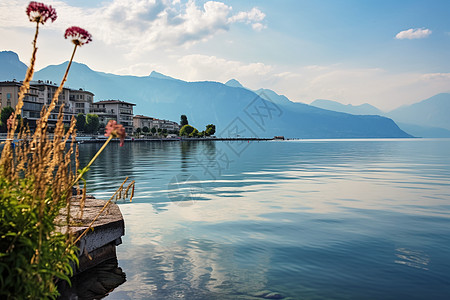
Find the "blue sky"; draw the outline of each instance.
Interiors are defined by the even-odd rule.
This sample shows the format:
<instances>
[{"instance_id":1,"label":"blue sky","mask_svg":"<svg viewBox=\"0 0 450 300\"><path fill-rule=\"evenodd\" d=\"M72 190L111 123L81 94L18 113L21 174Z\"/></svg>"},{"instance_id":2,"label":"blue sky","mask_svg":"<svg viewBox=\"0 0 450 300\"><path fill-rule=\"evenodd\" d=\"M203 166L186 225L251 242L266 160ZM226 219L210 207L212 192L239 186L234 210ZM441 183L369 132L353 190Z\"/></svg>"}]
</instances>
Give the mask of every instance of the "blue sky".
<instances>
[{"instance_id":1,"label":"blue sky","mask_svg":"<svg viewBox=\"0 0 450 300\"><path fill-rule=\"evenodd\" d=\"M83 27L94 35L94 43L85 46L77 53L76 60L88 65L94 70L112 73L146 76L153 70L188 81L209 80L223 82L234 77L250 89L269 88L287 96L293 101L309 103L316 99L328 99L347 104L369 103L385 110L419 101L441 92L450 92L450 17L450 1L426 0L371 1L367 0L252 0L246 1L118 0L98 1L78 0L46 1L58 11L58 20L53 24L46 24L42 30L39 41L38 68L67 61L71 45L61 38L65 28L72 25ZM9 13L0 15L0 50L11 50L18 53L22 61L28 62L33 26L28 22L24 11L29 1L15 0L1 0L0 9Z\"/></svg>"}]
</instances>

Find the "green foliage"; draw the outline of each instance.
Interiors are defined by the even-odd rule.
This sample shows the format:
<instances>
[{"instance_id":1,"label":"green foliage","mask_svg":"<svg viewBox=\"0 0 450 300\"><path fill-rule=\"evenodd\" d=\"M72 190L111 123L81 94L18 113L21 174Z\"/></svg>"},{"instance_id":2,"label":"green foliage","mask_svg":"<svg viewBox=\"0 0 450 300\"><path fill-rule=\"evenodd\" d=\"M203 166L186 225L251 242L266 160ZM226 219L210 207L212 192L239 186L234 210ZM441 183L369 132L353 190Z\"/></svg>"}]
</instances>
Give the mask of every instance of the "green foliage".
<instances>
[{"instance_id":1,"label":"green foliage","mask_svg":"<svg viewBox=\"0 0 450 300\"><path fill-rule=\"evenodd\" d=\"M86 123L86 116L84 114L80 113L76 116L76 127L78 131L83 132L85 131Z\"/></svg>"},{"instance_id":2,"label":"green foliage","mask_svg":"<svg viewBox=\"0 0 450 300\"><path fill-rule=\"evenodd\" d=\"M12 107L8 106L6 107L5 107L1 110L0 121L0 132L6 132L7 130L7 121L10 116L14 111L14 110Z\"/></svg>"},{"instance_id":3,"label":"green foliage","mask_svg":"<svg viewBox=\"0 0 450 300\"><path fill-rule=\"evenodd\" d=\"M185 115L181 115L180 125L182 126L182 127L189 124L187 118L187 116Z\"/></svg>"},{"instance_id":4,"label":"green foliage","mask_svg":"<svg viewBox=\"0 0 450 300\"><path fill-rule=\"evenodd\" d=\"M146 126L145 125L142 129L143 132L145 133L149 133L150 131L150 129Z\"/></svg>"},{"instance_id":5,"label":"green foliage","mask_svg":"<svg viewBox=\"0 0 450 300\"><path fill-rule=\"evenodd\" d=\"M206 126L205 135L206 136L210 136L215 134L216 130L216 128L214 124L209 124Z\"/></svg>"},{"instance_id":6,"label":"green foliage","mask_svg":"<svg viewBox=\"0 0 450 300\"><path fill-rule=\"evenodd\" d=\"M139 128L136 128L135 132L139 134L141 133L141 128L137 127ZM148 127L147 128L148 130Z\"/></svg>"},{"instance_id":7,"label":"green foliage","mask_svg":"<svg viewBox=\"0 0 450 300\"><path fill-rule=\"evenodd\" d=\"M54 219L60 210L51 205L64 206L65 201L53 203L51 190L44 199L36 199L32 193L35 189L33 180L29 178L23 178L16 182L10 182L4 176L0 175L0 295L0 299L32 299L55 298L58 294L54 278L68 280L72 273L71 261L78 262L76 252L76 246L67 242L68 237L55 231Z\"/></svg>"},{"instance_id":8,"label":"green foliage","mask_svg":"<svg viewBox=\"0 0 450 300\"><path fill-rule=\"evenodd\" d=\"M100 123L99 124L99 119L98 115L94 114L87 114L86 119L85 132L88 133L96 133L98 132Z\"/></svg>"},{"instance_id":9,"label":"green foliage","mask_svg":"<svg viewBox=\"0 0 450 300\"><path fill-rule=\"evenodd\" d=\"M151 128L151 133L154 134L157 132L156 128L154 127Z\"/></svg>"},{"instance_id":10,"label":"green foliage","mask_svg":"<svg viewBox=\"0 0 450 300\"><path fill-rule=\"evenodd\" d=\"M189 137L198 137L200 136L199 132L195 127L194 129L189 135Z\"/></svg>"},{"instance_id":11,"label":"green foliage","mask_svg":"<svg viewBox=\"0 0 450 300\"><path fill-rule=\"evenodd\" d=\"M191 136L191 134L195 131L193 130L197 130L197 132L199 131L192 126L187 124L188 125L184 125L180 130L180 136Z\"/></svg>"}]
</instances>

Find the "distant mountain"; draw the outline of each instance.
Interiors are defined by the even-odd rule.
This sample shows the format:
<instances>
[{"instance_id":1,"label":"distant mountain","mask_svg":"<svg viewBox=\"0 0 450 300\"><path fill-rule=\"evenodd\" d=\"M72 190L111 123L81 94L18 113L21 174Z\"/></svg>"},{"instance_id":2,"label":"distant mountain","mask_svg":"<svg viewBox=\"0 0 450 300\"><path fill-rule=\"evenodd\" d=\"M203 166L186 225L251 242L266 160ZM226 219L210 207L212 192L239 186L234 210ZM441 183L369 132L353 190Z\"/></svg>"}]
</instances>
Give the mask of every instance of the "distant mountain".
<instances>
[{"instance_id":1,"label":"distant mountain","mask_svg":"<svg viewBox=\"0 0 450 300\"><path fill-rule=\"evenodd\" d=\"M230 87L231 87L245 88L240 82L234 79L231 79L224 84Z\"/></svg>"},{"instance_id":2,"label":"distant mountain","mask_svg":"<svg viewBox=\"0 0 450 300\"><path fill-rule=\"evenodd\" d=\"M14 79L20 81L24 79L27 69L27 65L20 61L18 56L15 52L9 51L0 51L0 81L11 81Z\"/></svg>"},{"instance_id":3,"label":"distant mountain","mask_svg":"<svg viewBox=\"0 0 450 300\"><path fill-rule=\"evenodd\" d=\"M261 89L255 91L255 93L259 95L264 99L272 102L277 104L281 104L284 105L293 103L293 102L289 100L286 96L277 94L277 93L272 90L268 89Z\"/></svg>"},{"instance_id":4,"label":"distant mountain","mask_svg":"<svg viewBox=\"0 0 450 300\"><path fill-rule=\"evenodd\" d=\"M416 137L431 138L450 138L450 130L445 129L443 128L424 126L412 124L402 123L397 123L400 128L406 132Z\"/></svg>"},{"instance_id":5,"label":"distant mountain","mask_svg":"<svg viewBox=\"0 0 450 300\"><path fill-rule=\"evenodd\" d=\"M324 109L341 112L357 115L383 115L383 112L377 108L367 103L360 105L355 106L350 104L345 105L335 101L321 99L317 99L311 103L311 105Z\"/></svg>"},{"instance_id":6,"label":"distant mountain","mask_svg":"<svg viewBox=\"0 0 450 300\"><path fill-rule=\"evenodd\" d=\"M437 138L450 137L450 127L449 129L450 120L449 116L450 112L450 94L440 94L428 99L412 105L401 107L393 111L386 113L373 106L368 104L364 104L356 106L350 105L345 105L335 101L318 99L311 103L311 105L325 109L353 114L360 115L379 115L388 117L394 120L402 130L414 136L419 137Z\"/></svg>"},{"instance_id":7,"label":"distant mountain","mask_svg":"<svg viewBox=\"0 0 450 300\"><path fill-rule=\"evenodd\" d=\"M149 76L149 77L161 79L176 80L178 79L176 79L171 77L157 72L156 71L152 71L150 75Z\"/></svg>"},{"instance_id":8,"label":"distant mountain","mask_svg":"<svg viewBox=\"0 0 450 300\"><path fill-rule=\"evenodd\" d=\"M110 99L118 99L135 103L135 114L141 114L166 119L178 121L181 114L187 115L189 123L201 130L208 124L212 123L216 125L218 136L248 136L271 137L275 135L282 135L293 138L364 138L387 137L410 137L390 119L378 116L359 116L326 110L300 103L294 103L285 97L269 90L260 90L256 92L243 88L232 87L218 82L187 82L180 80L166 77L162 74L154 72L150 75L141 77L133 76L122 76L94 71L86 65L74 62L70 71L67 86L75 89L83 88L94 93L96 101ZM59 82L67 66L67 62L62 64L49 66L35 73L35 80L50 80L54 82ZM229 84L236 85L236 81Z\"/></svg>"},{"instance_id":9,"label":"distant mountain","mask_svg":"<svg viewBox=\"0 0 450 300\"><path fill-rule=\"evenodd\" d=\"M386 114L389 117L394 119L399 122L423 126L444 128L445 129L450 130L450 93L442 93L417 103L407 106L403 106L392 111Z\"/></svg>"}]
</instances>

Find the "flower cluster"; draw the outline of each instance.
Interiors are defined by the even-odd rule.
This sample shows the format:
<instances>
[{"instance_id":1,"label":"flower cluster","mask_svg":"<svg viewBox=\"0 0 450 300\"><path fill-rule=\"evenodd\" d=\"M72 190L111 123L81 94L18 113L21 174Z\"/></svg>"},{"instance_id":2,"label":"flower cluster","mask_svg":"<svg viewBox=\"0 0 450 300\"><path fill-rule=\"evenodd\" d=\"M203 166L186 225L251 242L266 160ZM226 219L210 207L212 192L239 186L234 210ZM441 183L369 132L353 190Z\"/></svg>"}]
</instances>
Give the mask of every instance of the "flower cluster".
<instances>
[{"instance_id":1,"label":"flower cluster","mask_svg":"<svg viewBox=\"0 0 450 300\"><path fill-rule=\"evenodd\" d=\"M114 120L110 120L106 126L105 129L105 136L108 137L111 135L114 137L119 137L120 139L120 146L123 146L126 135L125 128L120 124L119 124Z\"/></svg>"},{"instance_id":2,"label":"flower cluster","mask_svg":"<svg viewBox=\"0 0 450 300\"><path fill-rule=\"evenodd\" d=\"M48 5L48 6L42 3L31 1L33 2L30 2L26 10L26 14L28 15L29 19L31 22L35 22L43 24L49 19L53 22L56 20L57 16L55 9L51 7L53 6Z\"/></svg>"},{"instance_id":3,"label":"flower cluster","mask_svg":"<svg viewBox=\"0 0 450 300\"><path fill-rule=\"evenodd\" d=\"M83 46L81 45L87 44L92 41L92 37L90 33L87 31L81 28L76 26L73 26L66 29L64 36L66 39L70 37L73 43L78 46Z\"/></svg>"}]
</instances>

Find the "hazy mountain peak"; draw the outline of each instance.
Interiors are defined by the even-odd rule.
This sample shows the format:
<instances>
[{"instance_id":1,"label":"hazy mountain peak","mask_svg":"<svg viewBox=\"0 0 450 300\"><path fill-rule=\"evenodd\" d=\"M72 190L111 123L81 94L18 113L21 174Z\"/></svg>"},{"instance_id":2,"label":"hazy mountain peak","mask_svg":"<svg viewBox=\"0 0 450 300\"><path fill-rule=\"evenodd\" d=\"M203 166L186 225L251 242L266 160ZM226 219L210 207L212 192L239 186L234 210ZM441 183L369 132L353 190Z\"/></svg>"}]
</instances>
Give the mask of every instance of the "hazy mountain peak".
<instances>
[{"instance_id":1,"label":"hazy mountain peak","mask_svg":"<svg viewBox=\"0 0 450 300\"><path fill-rule=\"evenodd\" d=\"M0 51L0 57L5 60L8 59L12 61L19 61L19 59L18 54L12 51Z\"/></svg>"},{"instance_id":2,"label":"hazy mountain peak","mask_svg":"<svg viewBox=\"0 0 450 300\"><path fill-rule=\"evenodd\" d=\"M318 107L324 109L341 112L348 113L356 115L383 115L383 112L377 108L367 103L361 104L362 105L343 104L336 101L323 99L317 99L310 104L313 106Z\"/></svg>"},{"instance_id":3,"label":"hazy mountain peak","mask_svg":"<svg viewBox=\"0 0 450 300\"><path fill-rule=\"evenodd\" d=\"M240 82L235 79L231 79L229 80L224 84L230 87L233 87L244 88L244 87Z\"/></svg>"},{"instance_id":4,"label":"hazy mountain peak","mask_svg":"<svg viewBox=\"0 0 450 300\"><path fill-rule=\"evenodd\" d=\"M155 71L152 71L150 75L148 76L150 77L159 79L176 80L175 78L171 77Z\"/></svg>"},{"instance_id":5,"label":"hazy mountain peak","mask_svg":"<svg viewBox=\"0 0 450 300\"><path fill-rule=\"evenodd\" d=\"M11 51L0 51L0 81L7 81L15 79L18 80L22 80L25 76L27 68L25 64L20 61L18 56L15 52Z\"/></svg>"}]
</instances>

